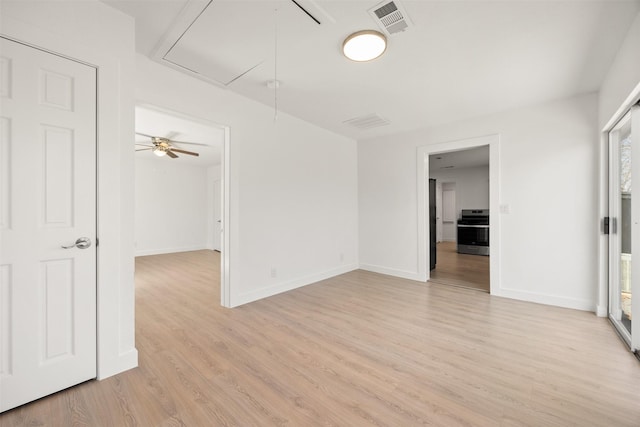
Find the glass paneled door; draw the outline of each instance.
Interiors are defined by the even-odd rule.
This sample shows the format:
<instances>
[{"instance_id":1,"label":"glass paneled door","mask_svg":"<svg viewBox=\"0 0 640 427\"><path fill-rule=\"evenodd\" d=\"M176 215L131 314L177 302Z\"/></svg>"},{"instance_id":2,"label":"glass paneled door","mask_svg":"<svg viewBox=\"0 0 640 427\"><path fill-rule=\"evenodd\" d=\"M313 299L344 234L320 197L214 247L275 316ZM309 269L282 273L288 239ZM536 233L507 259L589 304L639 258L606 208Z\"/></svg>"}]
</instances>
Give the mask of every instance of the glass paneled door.
<instances>
[{"instance_id":1,"label":"glass paneled door","mask_svg":"<svg viewBox=\"0 0 640 427\"><path fill-rule=\"evenodd\" d=\"M610 185L609 192L610 229L609 270L609 317L623 338L632 349L640 349L640 255L633 262L633 251L640 254L640 110L640 106L634 106L616 125L609 133L610 161L609 176Z\"/></svg>"}]
</instances>

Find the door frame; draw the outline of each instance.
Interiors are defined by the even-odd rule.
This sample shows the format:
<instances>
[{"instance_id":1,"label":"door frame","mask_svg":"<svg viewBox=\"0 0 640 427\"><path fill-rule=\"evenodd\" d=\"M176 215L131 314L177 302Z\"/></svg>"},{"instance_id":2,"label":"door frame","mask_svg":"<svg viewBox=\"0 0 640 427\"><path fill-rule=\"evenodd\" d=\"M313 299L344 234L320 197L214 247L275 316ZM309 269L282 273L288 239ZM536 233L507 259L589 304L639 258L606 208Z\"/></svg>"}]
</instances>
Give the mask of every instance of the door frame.
<instances>
[{"instance_id":1,"label":"door frame","mask_svg":"<svg viewBox=\"0 0 640 427\"><path fill-rule=\"evenodd\" d=\"M598 292L596 310L596 315L600 317L608 317L609 311L609 240L608 235L604 234L604 227L602 219L609 216L609 199L610 195L609 186L609 163L610 159L609 148L609 133L631 108L634 105L640 101L640 83L638 83L618 109L609 120L602 129L600 134L599 171L600 178L599 183L599 203L598 216L599 220L598 241L598 263L599 267L598 282Z\"/></svg>"},{"instance_id":2,"label":"door frame","mask_svg":"<svg viewBox=\"0 0 640 427\"><path fill-rule=\"evenodd\" d=\"M428 224L428 199L429 159L430 155L463 150L484 146L489 146L490 152L489 166L490 186L490 250L490 294L500 296L500 202L499 195L500 183L499 179L500 175L499 154L500 134L493 134L466 139L420 146L417 150L418 230L418 275L421 280L427 282L430 277L427 260L428 256L429 231Z\"/></svg>"}]
</instances>

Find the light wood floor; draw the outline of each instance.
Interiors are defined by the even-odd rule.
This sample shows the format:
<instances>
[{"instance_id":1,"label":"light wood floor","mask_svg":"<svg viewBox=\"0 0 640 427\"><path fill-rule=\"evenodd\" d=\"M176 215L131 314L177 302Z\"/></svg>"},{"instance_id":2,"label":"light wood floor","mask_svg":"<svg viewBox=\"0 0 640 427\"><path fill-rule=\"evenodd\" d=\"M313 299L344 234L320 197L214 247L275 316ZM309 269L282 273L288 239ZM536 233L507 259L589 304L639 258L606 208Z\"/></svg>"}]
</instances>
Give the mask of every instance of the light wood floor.
<instances>
[{"instance_id":1,"label":"light wood floor","mask_svg":"<svg viewBox=\"0 0 640 427\"><path fill-rule=\"evenodd\" d=\"M490 278L489 257L476 255L462 254L457 254L457 244L454 242L439 242L437 246L436 268L430 272L430 281L445 284L466 287L481 290L486 292L490 292Z\"/></svg>"},{"instance_id":2,"label":"light wood floor","mask_svg":"<svg viewBox=\"0 0 640 427\"><path fill-rule=\"evenodd\" d=\"M105 380L89 382L0 415L1 426L226 426L404 426L425 425L448 426L640 426L640 363L625 348L607 321L590 313L504 299L464 288L425 284L361 271L357 271L234 309L220 309L218 288L219 254L207 250L188 253L142 257L136 263L137 306L136 325L140 367Z\"/></svg>"}]
</instances>

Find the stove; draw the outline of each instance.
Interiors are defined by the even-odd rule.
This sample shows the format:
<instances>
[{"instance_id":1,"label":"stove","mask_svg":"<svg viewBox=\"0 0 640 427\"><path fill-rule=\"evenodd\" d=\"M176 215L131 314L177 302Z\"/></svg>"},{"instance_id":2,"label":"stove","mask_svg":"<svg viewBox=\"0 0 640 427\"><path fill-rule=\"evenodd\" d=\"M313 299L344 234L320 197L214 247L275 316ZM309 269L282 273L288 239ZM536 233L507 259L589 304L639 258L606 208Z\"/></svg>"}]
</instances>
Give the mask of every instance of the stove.
<instances>
[{"instance_id":1,"label":"stove","mask_svg":"<svg viewBox=\"0 0 640 427\"><path fill-rule=\"evenodd\" d=\"M482 255L489 256L489 209L463 209L457 225L457 252L464 254Z\"/></svg>"}]
</instances>

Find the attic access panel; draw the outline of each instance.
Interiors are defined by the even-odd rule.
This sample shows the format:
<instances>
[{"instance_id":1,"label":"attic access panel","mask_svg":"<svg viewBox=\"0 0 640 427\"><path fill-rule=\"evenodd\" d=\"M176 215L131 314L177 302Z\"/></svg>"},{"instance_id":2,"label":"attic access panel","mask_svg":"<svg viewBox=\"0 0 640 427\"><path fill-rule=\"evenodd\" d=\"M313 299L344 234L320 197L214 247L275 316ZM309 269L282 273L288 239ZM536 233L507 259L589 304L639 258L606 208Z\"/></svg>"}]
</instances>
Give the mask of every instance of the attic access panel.
<instances>
[{"instance_id":1,"label":"attic access panel","mask_svg":"<svg viewBox=\"0 0 640 427\"><path fill-rule=\"evenodd\" d=\"M185 30L169 48L162 58L174 65L197 74L201 77L226 86L258 67L275 56L276 25L279 41L292 37L300 37L308 26L319 25L308 17L302 9L293 2L271 1L237 1L213 0L206 5L202 11L193 21L188 23Z\"/></svg>"}]
</instances>

